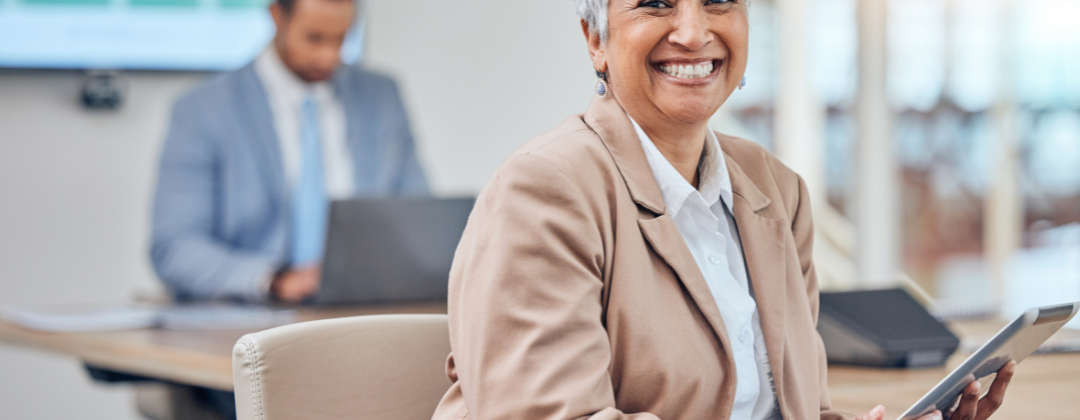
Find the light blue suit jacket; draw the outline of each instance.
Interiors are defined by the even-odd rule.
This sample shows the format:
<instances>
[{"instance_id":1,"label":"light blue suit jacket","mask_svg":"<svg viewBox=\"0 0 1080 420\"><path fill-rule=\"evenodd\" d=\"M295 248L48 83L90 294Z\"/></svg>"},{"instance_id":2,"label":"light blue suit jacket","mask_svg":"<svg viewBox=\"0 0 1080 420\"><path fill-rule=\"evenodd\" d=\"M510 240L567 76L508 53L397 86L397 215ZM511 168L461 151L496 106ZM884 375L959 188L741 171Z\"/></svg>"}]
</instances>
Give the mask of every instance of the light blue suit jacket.
<instances>
[{"instance_id":1,"label":"light blue suit jacket","mask_svg":"<svg viewBox=\"0 0 1080 420\"><path fill-rule=\"evenodd\" d=\"M221 75L190 92L174 105L171 124L161 157L159 177L154 200L151 257L156 272L178 300L234 299L265 300L267 279L285 266L290 243L288 217L290 209L280 148L267 96L252 64L239 70ZM332 78L333 89L345 108L347 143L353 159L355 193L360 196L428 195L428 186L415 154L413 139L397 87L390 78L353 67L341 67Z\"/></svg>"}]
</instances>

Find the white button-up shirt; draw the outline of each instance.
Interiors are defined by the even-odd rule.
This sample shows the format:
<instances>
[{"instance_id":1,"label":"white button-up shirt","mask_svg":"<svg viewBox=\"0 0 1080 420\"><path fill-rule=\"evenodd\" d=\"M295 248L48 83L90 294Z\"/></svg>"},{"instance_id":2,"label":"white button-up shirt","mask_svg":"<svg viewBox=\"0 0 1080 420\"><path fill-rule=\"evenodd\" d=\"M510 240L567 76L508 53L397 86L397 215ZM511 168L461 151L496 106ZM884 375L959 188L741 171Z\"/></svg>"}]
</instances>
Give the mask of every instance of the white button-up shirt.
<instances>
[{"instance_id":1,"label":"white button-up shirt","mask_svg":"<svg viewBox=\"0 0 1080 420\"><path fill-rule=\"evenodd\" d=\"M273 45L269 45L255 60L255 70L266 92L280 148L287 190L291 192L299 174L301 158L300 153L300 127L303 103L310 97L314 100L317 109L320 140L322 147L323 167L327 194L332 199L348 198L354 195L352 155L346 141L346 117L343 104L334 94L330 83L326 81L309 83L301 79L285 66Z\"/></svg>"},{"instance_id":2,"label":"white button-up shirt","mask_svg":"<svg viewBox=\"0 0 1080 420\"><path fill-rule=\"evenodd\" d=\"M700 187L696 189L671 165L637 123L631 119L644 150L648 162L662 193L666 208L690 250L716 302L728 333L736 366L737 386L731 419L744 420L780 419L771 373L755 300L750 285L740 239L733 215L733 192L724 156L713 131L708 132L699 168Z\"/></svg>"}]
</instances>

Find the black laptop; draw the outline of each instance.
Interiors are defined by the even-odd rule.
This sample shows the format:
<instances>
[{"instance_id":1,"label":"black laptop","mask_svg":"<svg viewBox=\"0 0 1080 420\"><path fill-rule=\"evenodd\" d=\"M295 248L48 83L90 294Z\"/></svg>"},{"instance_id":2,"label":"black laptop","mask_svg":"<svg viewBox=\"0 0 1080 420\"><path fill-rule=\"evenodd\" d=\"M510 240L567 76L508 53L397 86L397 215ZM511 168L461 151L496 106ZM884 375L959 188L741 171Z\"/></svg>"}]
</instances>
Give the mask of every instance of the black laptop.
<instances>
[{"instance_id":1,"label":"black laptop","mask_svg":"<svg viewBox=\"0 0 1080 420\"><path fill-rule=\"evenodd\" d=\"M475 200L471 198L446 199L423 197L400 198L364 198L334 201L331 205L322 271L321 288L314 302L318 306L331 305L368 304L406 302L445 302L447 298L448 278L454 254L464 230Z\"/></svg>"}]
</instances>

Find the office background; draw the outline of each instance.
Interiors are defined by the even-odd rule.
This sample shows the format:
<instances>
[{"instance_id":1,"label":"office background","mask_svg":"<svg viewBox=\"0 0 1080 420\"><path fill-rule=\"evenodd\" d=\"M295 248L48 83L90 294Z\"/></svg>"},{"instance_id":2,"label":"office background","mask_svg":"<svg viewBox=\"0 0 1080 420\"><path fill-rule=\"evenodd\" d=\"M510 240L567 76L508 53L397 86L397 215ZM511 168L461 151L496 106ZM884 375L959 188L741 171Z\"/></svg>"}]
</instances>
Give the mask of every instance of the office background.
<instances>
[{"instance_id":1,"label":"office background","mask_svg":"<svg viewBox=\"0 0 1080 420\"><path fill-rule=\"evenodd\" d=\"M1042 268L1039 276L1066 296L1080 295L1080 235L1068 224L1080 221L1080 33L1079 0L950 0L880 1L882 12L859 15L854 0L754 0L751 5L752 33L749 84L722 109L713 128L748 137L775 150L819 187L819 256L834 288L890 284L901 271L941 301L956 301L937 310L976 313L1001 306L993 291L1007 291L1017 261ZM0 69L0 304L63 305L122 303L161 292L147 258L150 197L171 102L209 74L174 72L126 72L127 102L116 112L83 109L76 100L84 72ZM367 18L365 64L398 77L410 113L422 161L437 195L477 193L504 157L523 142L586 107L595 80L571 1L522 2L394 0L364 0ZM130 387L92 385L77 361L0 344L0 411L13 418L137 419ZM885 100L872 106L887 118L884 148L868 155L854 141L865 137L860 128L860 70L880 83ZM997 159L1001 114L1016 122L1005 161ZM857 180L880 175L884 167L886 179L871 196L860 195ZM863 261L849 249L858 239L884 257ZM801 32L806 35L801 54L785 49ZM1020 8L1015 22L1000 17L1010 4ZM880 24L877 33L860 30L859 21ZM817 131L776 131L783 127L817 127Z\"/></svg>"},{"instance_id":2,"label":"office background","mask_svg":"<svg viewBox=\"0 0 1080 420\"><path fill-rule=\"evenodd\" d=\"M135 293L152 293L159 288L147 258L149 211L158 154L168 123L168 111L176 97L206 78L207 74L131 72L124 75L129 84L127 102L116 112L86 111L76 101L82 74L76 71L0 71L0 202L0 303L41 304L117 303L130 301ZM398 77L412 120L422 160L437 195L477 193L503 158L524 141L549 129L572 113L582 112L591 97L594 78L572 4L557 2L433 2L421 0L369 0L365 6L368 17L367 65ZM138 419L129 388L93 386L77 361L7 345L0 345L0 411L10 418Z\"/></svg>"}]
</instances>

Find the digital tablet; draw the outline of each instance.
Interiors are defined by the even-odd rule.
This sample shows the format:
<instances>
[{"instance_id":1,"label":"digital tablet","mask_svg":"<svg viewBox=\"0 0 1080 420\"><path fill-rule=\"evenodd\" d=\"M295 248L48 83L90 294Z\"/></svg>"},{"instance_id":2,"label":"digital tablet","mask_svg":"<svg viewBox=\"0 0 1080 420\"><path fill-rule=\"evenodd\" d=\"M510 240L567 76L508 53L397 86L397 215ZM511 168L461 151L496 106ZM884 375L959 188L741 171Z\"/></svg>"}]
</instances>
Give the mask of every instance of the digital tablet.
<instances>
[{"instance_id":1,"label":"digital tablet","mask_svg":"<svg viewBox=\"0 0 1080 420\"><path fill-rule=\"evenodd\" d=\"M972 382L978 380L982 386L983 394L987 391L998 370L1011 360L1020 362L1034 351L1072 318L1080 308L1080 302L1030 309L1006 326L955 369L902 415L899 420L912 420L936 410L945 413L955 405L964 388Z\"/></svg>"}]
</instances>

